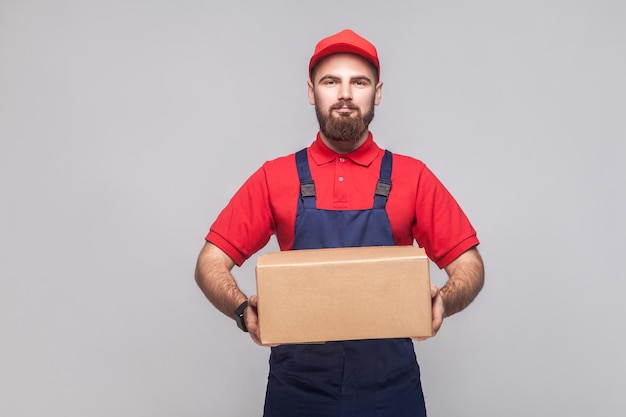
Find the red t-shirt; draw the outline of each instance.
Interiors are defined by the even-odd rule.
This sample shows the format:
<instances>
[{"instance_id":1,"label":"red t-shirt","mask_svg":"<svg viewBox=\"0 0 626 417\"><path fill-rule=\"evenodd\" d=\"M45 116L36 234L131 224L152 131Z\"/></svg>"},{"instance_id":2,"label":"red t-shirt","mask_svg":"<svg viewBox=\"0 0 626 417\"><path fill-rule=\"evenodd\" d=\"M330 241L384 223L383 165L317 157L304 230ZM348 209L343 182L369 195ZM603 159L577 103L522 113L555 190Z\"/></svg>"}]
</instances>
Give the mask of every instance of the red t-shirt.
<instances>
[{"instance_id":1,"label":"red t-shirt","mask_svg":"<svg viewBox=\"0 0 626 417\"><path fill-rule=\"evenodd\" d=\"M396 245L413 245L414 241L425 250L430 259L442 268L446 266L463 252L479 243L474 229L456 201L443 185L420 160L393 153L392 185L386 208ZM271 236L275 233L281 250L291 250L294 241L295 223L300 187L294 154L290 154L267 162L250 177L237 192L212 225L206 239L220 248L239 265L267 244ZM309 147L308 158L312 177L315 183L317 208L329 210L358 210L371 208L384 151L376 145L371 134L365 143L356 150L347 154L337 154L325 145L318 135L316 141Z\"/></svg>"}]
</instances>

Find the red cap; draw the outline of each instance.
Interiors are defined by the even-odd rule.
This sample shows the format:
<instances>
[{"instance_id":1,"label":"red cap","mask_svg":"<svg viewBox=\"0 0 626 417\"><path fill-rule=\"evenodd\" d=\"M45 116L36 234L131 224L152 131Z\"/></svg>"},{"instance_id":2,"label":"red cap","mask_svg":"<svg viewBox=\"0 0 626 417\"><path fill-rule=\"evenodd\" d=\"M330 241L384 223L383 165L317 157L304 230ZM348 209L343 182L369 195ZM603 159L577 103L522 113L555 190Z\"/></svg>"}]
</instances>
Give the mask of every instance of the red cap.
<instances>
[{"instance_id":1,"label":"red cap","mask_svg":"<svg viewBox=\"0 0 626 417\"><path fill-rule=\"evenodd\" d=\"M313 56L311 58L309 68L310 75L312 70L316 64L329 55L339 53L352 53L360 56L372 63L379 74L380 72L380 66L376 48L368 41L351 30L346 29L338 33L323 39L316 45Z\"/></svg>"}]
</instances>

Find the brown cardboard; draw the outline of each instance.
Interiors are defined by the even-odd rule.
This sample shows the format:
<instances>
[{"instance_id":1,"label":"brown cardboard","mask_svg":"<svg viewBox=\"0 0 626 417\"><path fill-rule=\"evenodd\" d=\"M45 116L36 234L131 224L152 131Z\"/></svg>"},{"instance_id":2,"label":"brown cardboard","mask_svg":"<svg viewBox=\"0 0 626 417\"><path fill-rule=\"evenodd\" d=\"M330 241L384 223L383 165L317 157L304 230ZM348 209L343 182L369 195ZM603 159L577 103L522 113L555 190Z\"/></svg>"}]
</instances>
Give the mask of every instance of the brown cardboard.
<instances>
[{"instance_id":1,"label":"brown cardboard","mask_svg":"<svg viewBox=\"0 0 626 417\"><path fill-rule=\"evenodd\" d=\"M262 344L309 343L343 340L428 336L432 334L432 317L428 260L422 248L410 246L374 247L302 250L269 253L258 258L256 270L259 321Z\"/></svg>"}]
</instances>

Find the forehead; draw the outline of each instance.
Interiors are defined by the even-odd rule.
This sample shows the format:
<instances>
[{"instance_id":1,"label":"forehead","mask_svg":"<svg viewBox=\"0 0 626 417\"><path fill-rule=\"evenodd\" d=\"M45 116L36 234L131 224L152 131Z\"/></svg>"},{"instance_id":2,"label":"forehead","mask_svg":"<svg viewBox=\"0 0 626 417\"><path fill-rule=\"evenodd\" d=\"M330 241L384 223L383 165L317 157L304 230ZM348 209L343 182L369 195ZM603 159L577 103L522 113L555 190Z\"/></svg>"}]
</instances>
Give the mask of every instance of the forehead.
<instances>
[{"instance_id":1,"label":"forehead","mask_svg":"<svg viewBox=\"0 0 626 417\"><path fill-rule=\"evenodd\" d=\"M365 76L374 81L376 77L375 74L375 69L371 63L358 55L346 53L337 53L329 56L320 61L315 67L313 71L313 75L314 81L318 80L325 76L329 75L342 77L346 76L350 77L361 76Z\"/></svg>"}]
</instances>

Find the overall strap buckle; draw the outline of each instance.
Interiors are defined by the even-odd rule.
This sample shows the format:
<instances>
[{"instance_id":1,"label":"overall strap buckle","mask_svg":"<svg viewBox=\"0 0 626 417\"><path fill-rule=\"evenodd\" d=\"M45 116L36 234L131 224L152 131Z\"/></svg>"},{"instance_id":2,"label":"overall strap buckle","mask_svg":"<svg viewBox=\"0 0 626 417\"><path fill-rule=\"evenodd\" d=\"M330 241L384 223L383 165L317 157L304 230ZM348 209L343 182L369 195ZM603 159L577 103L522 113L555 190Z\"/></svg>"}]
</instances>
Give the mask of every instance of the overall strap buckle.
<instances>
[{"instance_id":1,"label":"overall strap buckle","mask_svg":"<svg viewBox=\"0 0 626 417\"><path fill-rule=\"evenodd\" d=\"M390 192L391 186L391 181L386 179L380 178L376 186L375 194L381 196L388 197Z\"/></svg>"},{"instance_id":2,"label":"overall strap buckle","mask_svg":"<svg viewBox=\"0 0 626 417\"><path fill-rule=\"evenodd\" d=\"M301 194L302 197L315 197L316 195L315 186L313 181L311 180L301 180L300 184Z\"/></svg>"},{"instance_id":3,"label":"overall strap buckle","mask_svg":"<svg viewBox=\"0 0 626 417\"><path fill-rule=\"evenodd\" d=\"M381 162L379 179L376 186L374 198L374 208L380 208L384 209L386 206L387 200L390 193L392 182L391 184L392 161L392 153L386 149Z\"/></svg>"},{"instance_id":4,"label":"overall strap buckle","mask_svg":"<svg viewBox=\"0 0 626 417\"><path fill-rule=\"evenodd\" d=\"M306 197L312 197L313 202L312 204L314 205L316 194L315 186L312 177L308 163L307 154L307 148L301 150L296 153L296 163L300 184L300 189L301 197L306 201L311 200Z\"/></svg>"}]
</instances>

